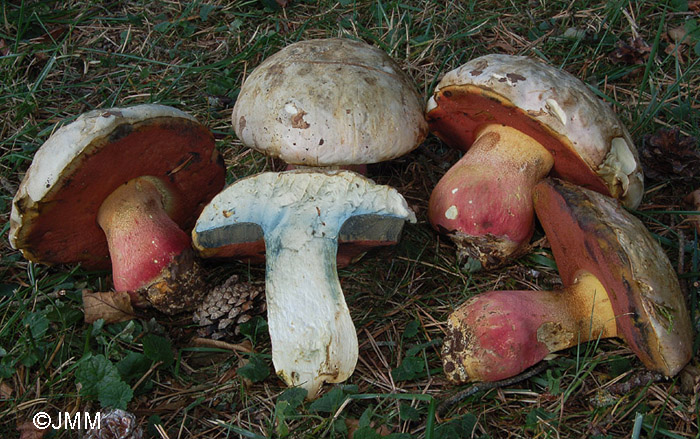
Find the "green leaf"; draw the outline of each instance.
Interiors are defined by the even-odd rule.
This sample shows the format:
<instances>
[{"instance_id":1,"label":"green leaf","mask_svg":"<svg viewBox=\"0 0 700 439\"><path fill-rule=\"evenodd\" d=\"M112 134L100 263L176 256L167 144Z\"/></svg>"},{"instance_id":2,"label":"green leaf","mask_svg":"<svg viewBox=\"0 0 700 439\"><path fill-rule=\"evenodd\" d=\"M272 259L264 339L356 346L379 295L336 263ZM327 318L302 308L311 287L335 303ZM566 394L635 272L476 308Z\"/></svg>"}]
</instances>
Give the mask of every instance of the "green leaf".
<instances>
[{"instance_id":1,"label":"green leaf","mask_svg":"<svg viewBox=\"0 0 700 439\"><path fill-rule=\"evenodd\" d=\"M11 284L1 283L0 286L0 297L12 297L14 293L14 291L20 286L17 284Z\"/></svg>"},{"instance_id":2,"label":"green leaf","mask_svg":"<svg viewBox=\"0 0 700 439\"><path fill-rule=\"evenodd\" d=\"M166 338L152 334L147 334L143 339L143 345L144 355L148 358L154 361L162 361L164 367L170 366L174 360L171 341Z\"/></svg>"},{"instance_id":3,"label":"green leaf","mask_svg":"<svg viewBox=\"0 0 700 439\"><path fill-rule=\"evenodd\" d=\"M270 370L267 364L260 354L251 354L249 358L248 363L238 369L237 373L244 378L248 379L254 383L262 381L268 377L270 373Z\"/></svg>"},{"instance_id":4,"label":"green leaf","mask_svg":"<svg viewBox=\"0 0 700 439\"><path fill-rule=\"evenodd\" d=\"M346 399L346 394L341 386L336 386L320 398L310 404L308 411L314 413L320 412L325 413L335 413L340 406Z\"/></svg>"},{"instance_id":5,"label":"green leaf","mask_svg":"<svg viewBox=\"0 0 700 439\"><path fill-rule=\"evenodd\" d=\"M476 417L470 413L461 417L439 425L436 427L434 437L436 439L450 439L464 437L466 438L471 437L476 425L477 421Z\"/></svg>"},{"instance_id":6,"label":"green leaf","mask_svg":"<svg viewBox=\"0 0 700 439\"><path fill-rule=\"evenodd\" d=\"M29 328L33 339L36 340L40 339L47 331L49 326L49 322L44 313L40 312L33 312L26 316L25 317L22 322L24 326Z\"/></svg>"},{"instance_id":7,"label":"green leaf","mask_svg":"<svg viewBox=\"0 0 700 439\"><path fill-rule=\"evenodd\" d=\"M114 381L121 381L117 368L103 355L93 355L86 359L81 361L75 373L76 380L82 384L81 393L85 395L96 396L100 385Z\"/></svg>"},{"instance_id":8,"label":"green leaf","mask_svg":"<svg viewBox=\"0 0 700 439\"><path fill-rule=\"evenodd\" d=\"M98 399L102 407L107 407L125 410L127 405L131 400L133 396L133 392L130 386L121 380L116 381L110 381L101 385L98 391Z\"/></svg>"},{"instance_id":9,"label":"green leaf","mask_svg":"<svg viewBox=\"0 0 700 439\"><path fill-rule=\"evenodd\" d=\"M369 426L360 426L353 434L353 439L382 439L382 436Z\"/></svg>"},{"instance_id":10,"label":"green leaf","mask_svg":"<svg viewBox=\"0 0 700 439\"><path fill-rule=\"evenodd\" d=\"M254 345L256 341L259 334L267 334L267 321L260 316L255 316L255 317L239 326L241 335L249 339Z\"/></svg>"},{"instance_id":11,"label":"green leaf","mask_svg":"<svg viewBox=\"0 0 700 439\"><path fill-rule=\"evenodd\" d=\"M12 377L13 376L15 372L15 368L11 365L11 362L7 361L8 362L3 361L1 362L0 363L0 378L4 378L5 379Z\"/></svg>"},{"instance_id":12,"label":"green leaf","mask_svg":"<svg viewBox=\"0 0 700 439\"><path fill-rule=\"evenodd\" d=\"M154 28L157 32L165 33L169 28L170 27L170 23L168 21L164 21L155 25Z\"/></svg>"},{"instance_id":13,"label":"green leaf","mask_svg":"<svg viewBox=\"0 0 700 439\"><path fill-rule=\"evenodd\" d=\"M129 352L126 357L119 361L116 366L120 376L126 383L133 383L142 377L149 369L152 365L153 361L141 353L135 352Z\"/></svg>"},{"instance_id":14,"label":"green leaf","mask_svg":"<svg viewBox=\"0 0 700 439\"><path fill-rule=\"evenodd\" d=\"M419 322L416 320L409 322L406 326L402 335L402 339L407 339L415 337L418 333L419 327Z\"/></svg>"},{"instance_id":15,"label":"green leaf","mask_svg":"<svg viewBox=\"0 0 700 439\"><path fill-rule=\"evenodd\" d=\"M540 421L546 421L554 419L556 416L556 414L548 412L541 408L535 408L526 415L525 424L526 429L536 430L537 427Z\"/></svg>"},{"instance_id":16,"label":"green leaf","mask_svg":"<svg viewBox=\"0 0 700 439\"><path fill-rule=\"evenodd\" d=\"M205 4L201 6L199 14L201 21L206 22L208 19L209 15L212 11L216 9L216 5Z\"/></svg>"},{"instance_id":17,"label":"green leaf","mask_svg":"<svg viewBox=\"0 0 700 439\"><path fill-rule=\"evenodd\" d=\"M133 396L133 393L129 385L122 381L116 366L103 355L99 354L90 356L80 362L75 374L76 380L82 385L81 394L93 397L97 397L103 407L111 407L124 409Z\"/></svg>"},{"instance_id":18,"label":"green leaf","mask_svg":"<svg viewBox=\"0 0 700 439\"><path fill-rule=\"evenodd\" d=\"M262 3L264 7L273 11L278 11L282 9L281 5L275 0L261 0L261 4Z\"/></svg>"},{"instance_id":19,"label":"green leaf","mask_svg":"<svg viewBox=\"0 0 700 439\"><path fill-rule=\"evenodd\" d=\"M371 416L373 412L373 406L372 408L371 406L366 409L363 412L359 420L358 426L361 427L369 427L371 422Z\"/></svg>"},{"instance_id":20,"label":"green leaf","mask_svg":"<svg viewBox=\"0 0 700 439\"><path fill-rule=\"evenodd\" d=\"M557 270L556 262L552 259L543 255L533 253L528 256L529 261L537 265L543 266L555 270Z\"/></svg>"},{"instance_id":21,"label":"green leaf","mask_svg":"<svg viewBox=\"0 0 700 439\"><path fill-rule=\"evenodd\" d=\"M425 368L425 363L422 358L413 356L407 356L398 367L391 371L392 378L396 381L404 381L416 379L421 376Z\"/></svg>"},{"instance_id":22,"label":"green leaf","mask_svg":"<svg viewBox=\"0 0 700 439\"><path fill-rule=\"evenodd\" d=\"M410 406L410 405L405 403L401 403L399 407L399 416L401 420L408 421L416 421L420 420L420 415L419 411L415 408Z\"/></svg>"},{"instance_id":23,"label":"green leaf","mask_svg":"<svg viewBox=\"0 0 700 439\"><path fill-rule=\"evenodd\" d=\"M297 409L303 402L307 395L307 390L299 387L293 387L284 391L277 399L277 401L286 401L292 409Z\"/></svg>"}]
</instances>

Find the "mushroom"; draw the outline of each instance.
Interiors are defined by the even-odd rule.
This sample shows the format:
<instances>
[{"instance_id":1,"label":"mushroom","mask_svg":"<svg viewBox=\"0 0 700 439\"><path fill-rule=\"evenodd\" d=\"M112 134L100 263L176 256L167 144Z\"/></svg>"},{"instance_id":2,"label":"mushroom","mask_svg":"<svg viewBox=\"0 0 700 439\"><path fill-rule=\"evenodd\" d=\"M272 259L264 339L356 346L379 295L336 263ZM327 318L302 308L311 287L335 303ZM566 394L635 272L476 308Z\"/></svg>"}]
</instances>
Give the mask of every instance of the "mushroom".
<instances>
[{"instance_id":1,"label":"mushroom","mask_svg":"<svg viewBox=\"0 0 700 439\"><path fill-rule=\"evenodd\" d=\"M448 144L466 151L463 157L446 173L433 190L429 203L429 219L434 228L448 235L457 244L459 257L469 256L479 260L484 268L495 268L526 252L535 225L530 191L538 181L548 174L621 200L626 207L634 208L640 203L643 193L643 176L637 153L629 134L610 107L596 97L586 85L567 73L523 56L487 55L475 59L446 74L436 88L427 105L426 115L431 131Z\"/></svg>"},{"instance_id":2,"label":"mushroom","mask_svg":"<svg viewBox=\"0 0 700 439\"><path fill-rule=\"evenodd\" d=\"M344 39L318 39L299 42L288 46L268 58L253 71L243 84L232 113L232 121L236 133L244 144L270 156L277 157L292 165L333 167L368 164L392 159L409 152L418 146L427 134L427 124L423 114L421 100L410 80L386 53L363 42Z\"/></svg>"},{"instance_id":3,"label":"mushroom","mask_svg":"<svg viewBox=\"0 0 700 439\"><path fill-rule=\"evenodd\" d=\"M147 104L130 107L90 111L57 130L38 150L13 200L10 223L9 243L29 260L47 264L80 263L87 268L108 268L111 262L115 290L129 292L135 305L144 306L150 303L163 312L174 313L193 306L205 291L188 233L204 204L223 187L225 171L210 131L188 114L167 106Z\"/></svg>"},{"instance_id":4,"label":"mushroom","mask_svg":"<svg viewBox=\"0 0 700 439\"><path fill-rule=\"evenodd\" d=\"M478 295L467 301L450 315L443 351L443 364L447 377L454 382L479 381L497 381L517 374L546 357L549 353L601 338L618 337L624 340L647 368L671 377L681 370L691 357L692 335L689 314L674 270L660 246L640 221L629 213L611 198L557 179L547 179L536 185L533 192L535 209L549 241L565 287L562 291L496 291Z\"/></svg>"},{"instance_id":5,"label":"mushroom","mask_svg":"<svg viewBox=\"0 0 700 439\"><path fill-rule=\"evenodd\" d=\"M415 223L415 216L402 196L392 187L374 184L371 180L349 171L294 170L283 172L267 172L239 180L214 197L204 209L192 233L194 246L205 256L244 258L255 252L258 237L264 236L266 250L266 293L269 331L272 345L272 360L278 375L289 385L306 388L308 398L314 398L323 382L342 382L352 374L358 357L357 337L341 288L336 269L336 253L341 239L386 245L397 242L405 219Z\"/></svg>"}]
</instances>

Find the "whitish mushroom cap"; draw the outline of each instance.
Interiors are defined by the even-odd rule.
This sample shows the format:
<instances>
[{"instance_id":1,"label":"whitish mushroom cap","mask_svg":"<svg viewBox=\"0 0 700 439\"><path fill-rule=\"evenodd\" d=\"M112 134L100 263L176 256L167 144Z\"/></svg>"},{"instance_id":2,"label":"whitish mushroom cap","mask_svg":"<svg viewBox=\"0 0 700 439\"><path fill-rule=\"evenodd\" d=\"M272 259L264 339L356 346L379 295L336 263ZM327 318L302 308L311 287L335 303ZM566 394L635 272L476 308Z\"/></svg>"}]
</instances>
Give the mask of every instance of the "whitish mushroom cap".
<instances>
[{"instance_id":1,"label":"whitish mushroom cap","mask_svg":"<svg viewBox=\"0 0 700 439\"><path fill-rule=\"evenodd\" d=\"M460 67L447 73L437 86L434 95L451 86L473 86L485 91L489 96L520 109L540 124L570 142L570 147L605 183L614 197L618 198L629 208L638 206L643 195L643 175L637 151L627 130L608 104L599 99L584 83L570 74L524 56L493 54L473 59ZM428 113L439 105L432 96L427 105Z\"/></svg>"},{"instance_id":2,"label":"whitish mushroom cap","mask_svg":"<svg viewBox=\"0 0 700 439\"><path fill-rule=\"evenodd\" d=\"M14 197L11 214L9 239L13 248L20 248L27 259L48 263L84 262L90 265L103 265L109 262L106 240L96 221L97 211L105 197L120 185L135 177L149 175L161 179L167 187L176 193L179 201L187 206L186 211L175 205L166 205L167 210L181 226L185 223L192 224L201 204L220 190L224 183L224 170L210 131L185 112L163 105L145 104L131 107L95 110L83 114L71 123L56 130L37 151Z\"/></svg>"},{"instance_id":3,"label":"whitish mushroom cap","mask_svg":"<svg viewBox=\"0 0 700 439\"><path fill-rule=\"evenodd\" d=\"M236 133L245 145L292 164L314 166L332 166L374 163L398 157L416 148L427 134L427 124L424 119L422 102L411 81L385 52L361 42L344 39L322 39L299 42L288 46L267 59L251 73L243 85L233 110L232 121Z\"/></svg>"}]
</instances>

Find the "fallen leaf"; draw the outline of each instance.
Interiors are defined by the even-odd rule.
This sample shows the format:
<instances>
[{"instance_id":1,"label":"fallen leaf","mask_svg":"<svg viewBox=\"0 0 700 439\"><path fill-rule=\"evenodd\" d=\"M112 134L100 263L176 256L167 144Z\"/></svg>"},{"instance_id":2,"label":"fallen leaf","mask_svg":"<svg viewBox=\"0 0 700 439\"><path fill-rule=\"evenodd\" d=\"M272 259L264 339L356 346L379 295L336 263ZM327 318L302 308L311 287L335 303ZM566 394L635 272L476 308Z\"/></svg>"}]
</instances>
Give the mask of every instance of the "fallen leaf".
<instances>
[{"instance_id":1,"label":"fallen leaf","mask_svg":"<svg viewBox=\"0 0 700 439\"><path fill-rule=\"evenodd\" d=\"M694 209L700 213L700 189L697 189L685 197L684 201ZM700 233L700 215L688 215L691 222L693 222L699 235Z\"/></svg>"},{"instance_id":2,"label":"fallen leaf","mask_svg":"<svg viewBox=\"0 0 700 439\"><path fill-rule=\"evenodd\" d=\"M616 63L622 63L628 65L636 65L645 64L651 51L651 47L640 37L628 40L628 42L618 41L616 45L616 49L609 54L609 58Z\"/></svg>"},{"instance_id":3,"label":"fallen leaf","mask_svg":"<svg viewBox=\"0 0 700 439\"><path fill-rule=\"evenodd\" d=\"M43 44L50 43L59 39L65 35L68 30L68 26L64 25L60 25L55 27L48 32L41 36L33 38L29 41L35 44Z\"/></svg>"},{"instance_id":4,"label":"fallen leaf","mask_svg":"<svg viewBox=\"0 0 700 439\"><path fill-rule=\"evenodd\" d=\"M685 26L679 26L668 30L668 36L677 44L690 44L689 37L689 33Z\"/></svg>"},{"instance_id":5,"label":"fallen leaf","mask_svg":"<svg viewBox=\"0 0 700 439\"><path fill-rule=\"evenodd\" d=\"M47 429L39 429L31 422L26 422L16 427L20 433L19 439L42 439L47 431L50 431Z\"/></svg>"},{"instance_id":6,"label":"fallen leaf","mask_svg":"<svg viewBox=\"0 0 700 439\"><path fill-rule=\"evenodd\" d=\"M688 9L693 12L697 14L700 13L700 0L690 0L692 1L688 1Z\"/></svg>"},{"instance_id":7,"label":"fallen leaf","mask_svg":"<svg viewBox=\"0 0 700 439\"><path fill-rule=\"evenodd\" d=\"M13 389L10 385L5 382L1 382L3 383L0 383L0 400L4 399L5 400L9 399L11 398L13 393Z\"/></svg>"},{"instance_id":8,"label":"fallen leaf","mask_svg":"<svg viewBox=\"0 0 700 439\"><path fill-rule=\"evenodd\" d=\"M130 320L134 318L134 312L129 294L123 291L111 292L101 292L93 293L89 290L83 290L82 295L84 310L84 318L86 323L92 323L100 318L105 320L105 323L115 323Z\"/></svg>"}]
</instances>

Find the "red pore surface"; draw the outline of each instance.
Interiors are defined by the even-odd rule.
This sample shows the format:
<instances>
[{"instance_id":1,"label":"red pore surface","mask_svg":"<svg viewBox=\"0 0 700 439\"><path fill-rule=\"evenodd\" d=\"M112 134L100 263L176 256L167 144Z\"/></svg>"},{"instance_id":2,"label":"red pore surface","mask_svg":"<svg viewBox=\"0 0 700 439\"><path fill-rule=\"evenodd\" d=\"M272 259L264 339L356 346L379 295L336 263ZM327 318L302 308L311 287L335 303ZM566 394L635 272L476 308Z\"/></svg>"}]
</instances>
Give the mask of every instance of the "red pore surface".
<instances>
[{"instance_id":1,"label":"red pore surface","mask_svg":"<svg viewBox=\"0 0 700 439\"><path fill-rule=\"evenodd\" d=\"M97 212L105 198L121 185L136 177L148 175L162 179L179 194L180 202L170 213L173 221L186 230L191 229L203 206L223 187L225 172L220 158L214 147L214 140L209 130L197 123L186 119L156 118L137 124L120 126L107 138L100 139L87 146L82 154L67 168L62 181L56 184L33 212L24 211L25 221L32 215L33 226L23 228L18 240L28 252L44 263L70 263L81 262L84 266L94 268L108 268L110 264L107 241L97 222Z\"/></svg>"},{"instance_id":2,"label":"red pore surface","mask_svg":"<svg viewBox=\"0 0 700 439\"><path fill-rule=\"evenodd\" d=\"M552 175L604 194L611 195L606 185L573 150L569 140L546 127L503 97L494 93L474 86L464 85L445 87L434 97L438 107L430 111L426 115L431 131L452 147L467 150L474 142L476 134L485 126L491 124L503 124L517 129L533 138L547 149L554 157L554 165Z\"/></svg>"},{"instance_id":3,"label":"red pore surface","mask_svg":"<svg viewBox=\"0 0 700 439\"><path fill-rule=\"evenodd\" d=\"M644 303L645 298L632 270L630 259L627 252L639 250L624 248L614 222L620 218L607 218L614 208L601 209L600 200L595 200L574 186L558 180L548 179L535 186L533 195L536 211L552 249L564 285L571 285L580 271L584 270L592 274L601 282L608 294L615 313L618 332L649 369L659 370L664 361L659 359L659 346L645 310L653 306ZM624 238L629 247L637 246L634 235ZM674 276L671 270L661 276ZM606 198L603 202L608 202L612 206L615 202ZM648 257L665 257L662 255L651 255ZM683 325L679 318L675 325ZM639 236L641 242L645 237Z\"/></svg>"},{"instance_id":4,"label":"red pore surface","mask_svg":"<svg viewBox=\"0 0 700 439\"><path fill-rule=\"evenodd\" d=\"M556 322L562 319L556 314L557 306L551 306L550 301L556 303L556 293L542 292L535 301L531 291L494 291L477 296L461 306L450 316L443 354L444 369L449 378L454 381L495 381L514 376L543 359L550 351L545 344L537 340L538 328L547 322ZM461 366L467 376L459 376L455 373Z\"/></svg>"}]
</instances>

